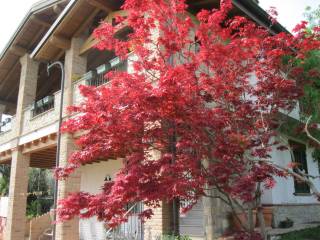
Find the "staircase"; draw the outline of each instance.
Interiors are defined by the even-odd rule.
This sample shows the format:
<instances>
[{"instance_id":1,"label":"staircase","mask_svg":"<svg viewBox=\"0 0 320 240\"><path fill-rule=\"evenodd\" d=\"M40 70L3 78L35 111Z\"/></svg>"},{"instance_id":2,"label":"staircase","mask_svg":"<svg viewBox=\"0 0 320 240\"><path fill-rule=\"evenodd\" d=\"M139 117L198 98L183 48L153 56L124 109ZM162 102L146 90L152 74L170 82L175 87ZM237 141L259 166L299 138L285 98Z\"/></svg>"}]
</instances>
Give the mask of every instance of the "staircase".
<instances>
[{"instance_id":1,"label":"staircase","mask_svg":"<svg viewBox=\"0 0 320 240\"><path fill-rule=\"evenodd\" d=\"M109 240L143 240L143 224L139 218L138 216L141 212L143 208L143 204L141 203L136 203L131 206L128 206L128 210L126 214L124 214L128 216L128 221L122 224L118 227L115 229L108 229L106 232L106 239Z\"/></svg>"}]
</instances>

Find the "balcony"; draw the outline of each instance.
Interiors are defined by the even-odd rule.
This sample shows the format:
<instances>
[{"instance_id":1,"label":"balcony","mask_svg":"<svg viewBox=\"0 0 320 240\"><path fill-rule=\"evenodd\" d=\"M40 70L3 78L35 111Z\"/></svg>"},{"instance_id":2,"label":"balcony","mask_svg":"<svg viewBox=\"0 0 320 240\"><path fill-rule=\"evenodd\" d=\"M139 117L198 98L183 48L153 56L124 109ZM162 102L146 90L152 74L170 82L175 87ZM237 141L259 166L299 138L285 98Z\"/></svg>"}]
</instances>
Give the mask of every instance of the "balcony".
<instances>
[{"instance_id":1,"label":"balcony","mask_svg":"<svg viewBox=\"0 0 320 240\"><path fill-rule=\"evenodd\" d=\"M34 117L47 111L54 108L54 96L47 96L33 103L31 107L32 116Z\"/></svg>"},{"instance_id":2,"label":"balcony","mask_svg":"<svg viewBox=\"0 0 320 240\"><path fill-rule=\"evenodd\" d=\"M111 71L128 71L129 69L128 65L128 61L121 61L118 57L109 61L109 62L98 67L94 70L88 72L82 76L82 78L75 82L73 88L74 86L73 103L74 105L78 105L83 101L83 97L80 92L79 87L81 85L93 86L98 87L104 84L108 83L109 80L105 78L106 73L110 72Z\"/></svg>"},{"instance_id":3,"label":"balcony","mask_svg":"<svg viewBox=\"0 0 320 240\"><path fill-rule=\"evenodd\" d=\"M55 107L60 105L60 99L61 91L58 91L51 96L47 96L37 101L30 106L25 109L23 116L23 120L22 135L26 135L39 130L40 129L57 123L59 116L59 108ZM49 130L52 131L54 130Z\"/></svg>"},{"instance_id":4,"label":"balcony","mask_svg":"<svg viewBox=\"0 0 320 240\"><path fill-rule=\"evenodd\" d=\"M5 144L3 145L5 146L0 146L0 151L4 150L2 149L3 147L5 148L7 147L6 144L15 137L16 132L13 130L16 123L16 116L12 116L9 121L8 119L7 121L8 117L5 121L1 122L0 142L1 145ZM11 144L7 145L10 146L10 145Z\"/></svg>"},{"instance_id":5,"label":"balcony","mask_svg":"<svg viewBox=\"0 0 320 240\"><path fill-rule=\"evenodd\" d=\"M7 117L7 118L0 122L0 133L6 132L12 129L12 117Z\"/></svg>"},{"instance_id":6,"label":"balcony","mask_svg":"<svg viewBox=\"0 0 320 240\"><path fill-rule=\"evenodd\" d=\"M127 61L121 61L118 57L109 61L109 62L98 67L94 70L89 72L82 77L87 80L86 81L86 85L92 86L96 86L97 87L104 84L108 82L108 79L105 78L105 74L111 71L127 71Z\"/></svg>"},{"instance_id":7,"label":"balcony","mask_svg":"<svg viewBox=\"0 0 320 240\"><path fill-rule=\"evenodd\" d=\"M26 108L23 113L22 124L22 132L18 142L26 142L57 131L59 115L59 111L61 91L58 91L52 95L47 96L35 102ZM95 86L97 87L107 83L109 80L104 78L105 74L110 71L130 71L130 66L128 66L128 61L122 61L118 58L114 58L109 62L98 67L94 70L87 73L79 80L73 83L73 104L78 105L83 101L83 97L80 93L79 86L82 85ZM16 136L16 132L10 129L15 129L16 119L14 115L13 117L6 119L2 122L0 122L0 149L9 148L9 144Z\"/></svg>"}]
</instances>

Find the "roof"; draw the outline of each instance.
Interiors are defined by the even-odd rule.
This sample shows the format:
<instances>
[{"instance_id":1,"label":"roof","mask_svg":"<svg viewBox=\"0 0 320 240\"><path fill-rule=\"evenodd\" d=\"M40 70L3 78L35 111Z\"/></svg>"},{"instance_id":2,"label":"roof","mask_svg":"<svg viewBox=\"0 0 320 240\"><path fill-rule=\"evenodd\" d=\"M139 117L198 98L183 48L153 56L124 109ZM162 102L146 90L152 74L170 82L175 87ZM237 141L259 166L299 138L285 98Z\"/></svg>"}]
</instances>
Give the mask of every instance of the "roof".
<instances>
[{"instance_id":1,"label":"roof","mask_svg":"<svg viewBox=\"0 0 320 240\"><path fill-rule=\"evenodd\" d=\"M233 0L233 4L240 10L242 11L248 16L260 25L270 29L270 32L274 34L276 33L285 32L289 33L289 31L283 26L278 22L277 22L273 24L271 21L270 16L265 10L261 8L257 2L252 0Z\"/></svg>"},{"instance_id":2,"label":"roof","mask_svg":"<svg viewBox=\"0 0 320 240\"><path fill-rule=\"evenodd\" d=\"M62 53L61 48L52 43L57 39L68 42L72 37L81 35L86 29L90 24L94 18L100 11L104 11L106 13L120 8L122 0L96 0L92 1L88 0L71 0L60 15L52 25L51 27L35 48L31 54L31 57L40 60L55 60L55 56L59 56L59 52ZM95 4L91 3L94 2Z\"/></svg>"},{"instance_id":3,"label":"roof","mask_svg":"<svg viewBox=\"0 0 320 240\"><path fill-rule=\"evenodd\" d=\"M20 67L19 60L21 56L32 51L47 31L49 27L55 20L69 0L42 0L32 5L30 9L18 26L16 30L0 54L0 100L2 104L7 103L6 106L13 106L11 107L7 107L6 112L15 111L14 105L15 105L17 101L20 73Z\"/></svg>"},{"instance_id":4,"label":"roof","mask_svg":"<svg viewBox=\"0 0 320 240\"><path fill-rule=\"evenodd\" d=\"M2 59L6 52L12 44L17 36L17 35L22 29L30 17L31 16L36 13L60 2L65 2L69 0L42 0L33 4L28 12L18 26L16 30L12 36L9 41L5 46L0 55L0 60Z\"/></svg>"},{"instance_id":5,"label":"roof","mask_svg":"<svg viewBox=\"0 0 320 240\"><path fill-rule=\"evenodd\" d=\"M0 55L0 102L16 103L18 94L20 71L19 58L27 52L31 53L31 57L43 61L47 61L59 59L63 54L69 43L71 38L85 33L97 14L102 11L106 13L113 10L118 9L124 0L41 0L33 5L22 21L6 46ZM282 25L278 23L272 25L268 14L253 0L233 0L233 3L236 7L234 11L238 14L244 14L261 25L269 28L271 33L288 32ZM220 0L186 0L196 9L218 7ZM54 6L60 5L62 11L54 12ZM39 26L35 28L35 23Z\"/></svg>"},{"instance_id":6,"label":"roof","mask_svg":"<svg viewBox=\"0 0 320 240\"><path fill-rule=\"evenodd\" d=\"M45 56L43 52L49 51L53 51L52 48L53 47L49 40L53 36L58 32L60 27L60 33L62 28L59 25L67 19L70 20L69 15L73 14L77 11L75 9L81 5L85 5L88 1L76 0L71 0L67 7L64 10L59 17L53 24L49 30L33 51L31 55L32 58L41 59L47 59L51 56ZM288 32L281 24L277 23L273 25L270 20L270 16L253 0L233 0L233 3L236 7L238 9L253 20L257 22L257 23L270 29L270 33ZM200 5L202 1L204 4L210 4L220 2L216 0L198 0L197 5ZM88 11L89 4L85 7ZM194 1L190 1L190 4L194 4Z\"/></svg>"}]
</instances>

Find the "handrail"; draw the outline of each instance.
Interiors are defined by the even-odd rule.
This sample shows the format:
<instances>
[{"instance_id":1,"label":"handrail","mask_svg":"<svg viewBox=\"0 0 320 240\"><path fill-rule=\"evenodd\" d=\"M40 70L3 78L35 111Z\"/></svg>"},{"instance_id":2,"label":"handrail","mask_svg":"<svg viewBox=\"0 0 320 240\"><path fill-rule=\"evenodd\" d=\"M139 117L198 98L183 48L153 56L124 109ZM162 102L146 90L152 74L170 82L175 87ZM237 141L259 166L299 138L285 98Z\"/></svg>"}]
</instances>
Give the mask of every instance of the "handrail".
<instances>
[{"instance_id":1,"label":"handrail","mask_svg":"<svg viewBox=\"0 0 320 240\"><path fill-rule=\"evenodd\" d=\"M4 127L9 126L7 125L11 124L12 120L12 117L7 117L6 119L0 122L0 132L4 132L6 131L2 131ZM11 125L11 127L10 130L12 127ZM7 130L9 130L8 128Z\"/></svg>"},{"instance_id":2,"label":"handrail","mask_svg":"<svg viewBox=\"0 0 320 240\"><path fill-rule=\"evenodd\" d=\"M51 96L47 96L39 100L34 102L31 106L31 108L32 116L34 117L40 114L53 108L54 108L54 96L50 95Z\"/></svg>"},{"instance_id":3,"label":"handrail","mask_svg":"<svg viewBox=\"0 0 320 240\"><path fill-rule=\"evenodd\" d=\"M124 217L126 217L137 205L137 203L136 203L125 213ZM108 234L113 230L115 229L113 228L111 228L105 233Z\"/></svg>"},{"instance_id":4,"label":"handrail","mask_svg":"<svg viewBox=\"0 0 320 240\"><path fill-rule=\"evenodd\" d=\"M111 228L106 231L106 238L109 239L122 239L121 234L123 235L123 239L131 240L142 240L143 238L143 224L141 220L133 218L134 219L131 219L130 223L126 223L128 222L122 224L116 228ZM141 210L139 207L137 212L135 210L140 204L142 207L142 203L135 203L130 207L124 215L124 217L127 217L130 213L134 213L131 215L137 217L138 219L138 214ZM121 228L124 228L124 232L121 232ZM120 235L115 238L115 234L119 234Z\"/></svg>"}]
</instances>

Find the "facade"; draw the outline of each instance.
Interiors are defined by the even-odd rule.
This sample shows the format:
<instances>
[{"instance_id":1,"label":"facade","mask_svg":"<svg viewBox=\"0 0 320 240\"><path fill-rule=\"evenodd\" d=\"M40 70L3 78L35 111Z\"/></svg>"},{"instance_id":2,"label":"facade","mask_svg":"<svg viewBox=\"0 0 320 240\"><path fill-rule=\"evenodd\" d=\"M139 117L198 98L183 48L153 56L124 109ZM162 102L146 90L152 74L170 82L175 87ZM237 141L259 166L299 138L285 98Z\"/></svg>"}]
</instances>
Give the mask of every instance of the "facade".
<instances>
[{"instance_id":1,"label":"facade","mask_svg":"<svg viewBox=\"0 0 320 240\"><path fill-rule=\"evenodd\" d=\"M65 82L63 100L63 107L78 103L82 101L78 88L79 84L100 85L105 83L103 76L106 71L113 69L132 71L130 64L121 62L110 53L97 51L91 47L96 43L90 34L102 19L109 22L117 15L122 15L126 12L119 11L122 0L43 0L33 6L0 56L0 113L2 117L0 139L0 164L11 164L10 191L5 236L5 240L40 239L48 229L43 228L43 232L35 234L32 225L26 225L26 203L28 172L29 167L52 169L55 165L61 92L60 85L60 69L54 69L48 77L47 72L47 62L63 61L65 70ZM143 225L133 216L117 233L107 231L104 226L95 219L83 220L76 219L56 225L55 240L99 239L106 239L108 234L130 233L130 237L137 237L145 239L154 239L166 233L170 227L169 209L164 202L162 207L156 210L154 218ZM68 193L81 190L96 193L105 180L112 179L121 165L120 161L110 160L84 166L67 180L58 183L58 199L64 198ZM279 185L274 189L265 193L264 200L265 205L274 207L277 219L281 221L284 215L284 209L294 205L292 218L299 214L297 206L301 206L301 210L306 209L304 205L310 205L310 212L320 211L316 202L310 195L294 195L294 182L279 180ZM181 233L197 239L205 239L205 224L213 217L204 210L202 201L186 215L180 217ZM265 27L270 25L268 16L254 1L238 0L234 2L237 13L246 15ZM227 210L217 201L213 209L217 212L215 230L221 232L229 227ZM71 135L62 135L59 166L64 166L69 154L74 150L73 139ZM199 0L190 4L193 11L217 6L218 0ZM309 173L315 173L320 170L313 160L309 149L306 150ZM290 155L274 151L274 161L285 159L290 162ZM286 31L277 23L272 27L271 32ZM63 112L63 119L69 118L68 113ZM138 211L140 206L133 206L131 210ZM53 239L49 232L47 237ZM37 222L45 222L38 219Z\"/></svg>"}]
</instances>

